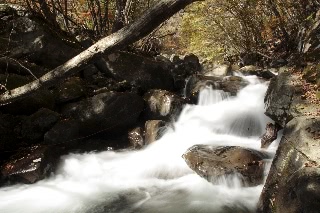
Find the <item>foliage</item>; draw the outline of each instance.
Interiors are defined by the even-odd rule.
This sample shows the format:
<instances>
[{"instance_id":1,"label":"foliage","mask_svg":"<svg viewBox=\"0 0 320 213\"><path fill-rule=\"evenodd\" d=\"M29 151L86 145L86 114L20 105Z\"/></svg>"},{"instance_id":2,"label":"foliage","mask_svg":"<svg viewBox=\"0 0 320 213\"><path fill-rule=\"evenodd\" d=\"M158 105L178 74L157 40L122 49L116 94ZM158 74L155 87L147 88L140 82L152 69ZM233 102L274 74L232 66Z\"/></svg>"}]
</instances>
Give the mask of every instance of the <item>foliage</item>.
<instances>
[{"instance_id":1,"label":"foliage","mask_svg":"<svg viewBox=\"0 0 320 213\"><path fill-rule=\"evenodd\" d=\"M211 59L222 55L237 54L243 52L259 52L266 55L279 51L289 51L297 45L297 36L298 30L308 25L312 20L320 6L320 1L310 0L299 0L295 1L289 0L207 0L197 4L191 5L186 11L183 19L181 39L184 47L189 51L201 50L204 54L204 58Z\"/></svg>"}]
</instances>

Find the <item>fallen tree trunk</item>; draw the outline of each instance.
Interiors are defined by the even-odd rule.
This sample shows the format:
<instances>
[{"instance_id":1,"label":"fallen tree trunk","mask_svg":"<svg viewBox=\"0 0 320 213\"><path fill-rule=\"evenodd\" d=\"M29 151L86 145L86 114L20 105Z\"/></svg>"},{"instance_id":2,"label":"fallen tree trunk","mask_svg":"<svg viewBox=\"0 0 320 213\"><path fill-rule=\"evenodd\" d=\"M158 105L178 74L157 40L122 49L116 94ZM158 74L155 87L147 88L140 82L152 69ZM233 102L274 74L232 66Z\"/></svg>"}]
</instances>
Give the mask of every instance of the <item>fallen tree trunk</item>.
<instances>
[{"instance_id":1,"label":"fallen tree trunk","mask_svg":"<svg viewBox=\"0 0 320 213\"><path fill-rule=\"evenodd\" d=\"M110 53L138 40L149 34L151 32L163 22L169 18L177 12L193 2L200 0L162 0L152 8L145 13L136 21L130 25L100 40L96 43L73 58L44 75L38 79L25 85L6 92L0 95L0 105L5 105L32 94L40 88L44 87L48 87L55 84L57 82L80 71L89 64L94 62L103 56L103 54Z\"/></svg>"}]
</instances>

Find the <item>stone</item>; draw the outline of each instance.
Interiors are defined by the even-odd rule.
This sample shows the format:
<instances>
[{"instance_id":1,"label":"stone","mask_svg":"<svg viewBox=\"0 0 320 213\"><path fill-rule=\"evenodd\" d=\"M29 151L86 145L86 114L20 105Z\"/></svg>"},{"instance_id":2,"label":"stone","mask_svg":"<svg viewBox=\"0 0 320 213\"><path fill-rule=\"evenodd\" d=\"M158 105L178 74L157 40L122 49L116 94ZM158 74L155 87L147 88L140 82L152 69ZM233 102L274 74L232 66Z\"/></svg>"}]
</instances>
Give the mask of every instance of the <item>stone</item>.
<instances>
[{"instance_id":1,"label":"stone","mask_svg":"<svg viewBox=\"0 0 320 213\"><path fill-rule=\"evenodd\" d=\"M54 95L47 89L40 89L33 94L27 97L9 104L2 106L0 106L0 110L5 113L17 115L29 115L34 113L40 109L40 108L44 108L53 109L55 105ZM22 86L31 81L31 79L25 76L14 74L4 75L0 74L0 84L5 85L6 89L10 90L18 87Z\"/></svg>"},{"instance_id":2,"label":"stone","mask_svg":"<svg viewBox=\"0 0 320 213\"><path fill-rule=\"evenodd\" d=\"M266 132L262 135L261 140L261 148L265 148L266 149L270 146L273 141L277 139L277 134L279 129L280 129L278 125L276 124L271 123L267 123L266 128Z\"/></svg>"},{"instance_id":3,"label":"stone","mask_svg":"<svg viewBox=\"0 0 320 213\"><path fill-rule=\"evenodd\" d=\"M64 103L70 101L75 100L84 96L85 96L85 91L84 82L78 77L72 77L66 80L57 87L56 92L56 97L57 103Z\"/></svg>"},{"instance_id":4,"label":"stone","mask_svg":"<svg viewBox=\"0 0 320 213\"><path fill-rule=\"evenodd\" d=\"M62 120L56 123L50 130L45 133L43 143L47 145L60 145L62 146L66 144L68 146L75 144L82 139L80 135L80 127L79 122L71 119L67 120Z\"/></svg>"},{"instance_id":5,"label":"stone","mask_svg":"<svg viewBox=\"0 0 320 213\"><path fill-rule=\"evenodd\" d=\"M319 212L319 198L320 186L319 182L320 178L320 146L319 142L320 136L320 117L306 116L300 116L292 119L286 126L279 146L275 156L268 176L259 200L258 211L259 213L290 212L294 213L307 212Z\"/></svg>"},{"instance_id":6,"label":"stone","mask_svg":"<svg viewBox=\"0 0 320 213\"><path fill-rule=\"evenodd\" d=\"M57 147L43 146L36 145L27 149L25 149L12 156L10 160L3 165L0 169L2 178L1 182L7 184L24 183L29 184L34 183L45 178L49 175L54 171L58 161L59 154L60 154Z\"/></svg>"},{"instance_id":7,"label":"stone","mask_svg":"<svg viewBox=\"0 0 320 213\"><path fill-rule=\"evenodd\" d=\"M62 34L59 34L51 30L49 26L40 21L34 16L23 15L16 12L17 15L12 16L6 20L0 19L0 37L2 38L0 42L0 52L5 53L5 56L18 59L19 58L24 58L31 62L35 63L35 64L49 68L54 68L62 64L77 54L81 52L81 47ZM8 5L14 10L16 9Z\"/></svg>"},{"instance_id":8,"label":"stone","mask_svg":"<svg viewBox=\"0 0 320 213\"><path fill-rule=\"evenodd\" d=\"M255 186L263 183L264 173L264 159L269 158L267 155L256 150L234 146L223 146L199 145L195 145L188 149L182 156L186 162L188 166L200 176L210 182L215 182L219 177L227 175L233 175L240 174L242 178L244 185L249 186Z\"/></svg>"},{"instance_id":9,"label":"stone","mask_svg":"<svg viewBox=\"0 0 320 213\"><path fill-rule=\"evenodd\" d=\"M137 127L133 129L128 132L128 136L129 142L134 149L139 149L143 147L144 145L143 129L141 127Z\"/></svg>"},{"instance_id":10,"label":"stone","mask_svg":"<svg viewBox=\"0 0 320 213\"><path fill-rule=\"evenodd\" d=\"M116 134L127 132L129 127L132 127L137 121L141 113L144 109L144 100L139 96L135 94L126 92L105 92L83 100L65 105L62 109L62 114L67 118L74 119L79 125L80 133L84 136L90 135L102 131L105 133Z\"/></svg>"},{"instance_id":11,"label":"stone","mask_svg":"<svg viewBox=\"0 0 320 213\"><path fill-rule=\"evenodd\" d=\"M35 113L23 119L21 126L21 134L23 138L27 140L31 143L35 143L43 141L44 135L59 119L60 118L60 114L51 110L45 108L41 108Z\"/></svg>"},{"instance_id":12,"label":"stone","mask_svg":"<svg viewBox=\"0 0 320 213\"><path fill-rule=\"evenodd\" d=\"M204 76L209 76L220 77L224 77L231 73L231 66L226 64L221 64L223 65L218 65L211 70L209 70L205 72L204 71Z\"/></svg>"},{"instance_id":13,"label":"stone","mask_svg":"<svg viewBox=\"0 0 320 213\"><path fill-rule=\"evenodd\" d=\"M137 87L141 90L142 93L147 91L150 89L159 89L172 90L174 87L174 81L172 76L170 72L170 65L165 62L155 60L127 52L117 52L107 56L106 59L108 63L108 67L113 76L119 81L123 81L124 80Z\"/></svg>"},{"instance_id":14,"label":"stone","mask_svg":"<svg viewBox=\"0 0 320 213\"><path fill-rule=\"evenodd\" d=\"M145 126L145 144L148 145L152 143L161 138L164 133L165 128L167 123L161 120L148 120L150 121L146 121Z\"/></svg>"},{"instance_id":15,"label":"stone","mask_svg":"<svg viewBox=\"0 0 320 213\"><path fill-rule=\"evenodd\" d=\"M147 104L146 109L144 112L144 116L146 120L158 120L156 119L168 120L176 118L180 113L181 112L183 107L186 103L186 101L177 95L168 91L162 90L149 90L143 97L145 101Z\"/></svg>"}]
</instances>

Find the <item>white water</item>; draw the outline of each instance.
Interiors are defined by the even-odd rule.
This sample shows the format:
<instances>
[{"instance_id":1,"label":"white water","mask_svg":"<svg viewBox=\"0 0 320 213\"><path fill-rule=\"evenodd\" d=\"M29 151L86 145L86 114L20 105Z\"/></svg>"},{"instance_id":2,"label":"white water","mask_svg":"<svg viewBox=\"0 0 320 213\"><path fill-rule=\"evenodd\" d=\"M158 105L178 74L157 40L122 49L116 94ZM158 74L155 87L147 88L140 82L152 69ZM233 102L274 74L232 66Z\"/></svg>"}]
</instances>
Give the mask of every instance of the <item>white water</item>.
<instances>
[{"instance_id":1,"label":"white water","mask_svg":"<svg viewBox=\"0 0 320 213\"><path fill-rule=\"evenodd\" d=\"M241 208L245 212L253 212L263 185L255 187L242 187L236 176L223 179L215 185L208 182L197 175L189 168L181 157L188 148L195 144L234 145L259 149L260 145L259 136L263 133L267 118L263 115L264 109L263 98L267 85L251 79L251 84L242 90L236 98L228 97L223 93L206 89L200 95L199 105L193 106L186 106L173 128L168 130L166 134L158 141L141 151L114 152L108 151L99 153L77 154L71 154L63 158L59 171L53 177L32 185L18 185L0 189L0 213L89 213L93 212L124 213L157 213L230 212L240 212L233 210ZM275 150L277 145L274 145L271 150Z\"/></svg>"}]
</instances>

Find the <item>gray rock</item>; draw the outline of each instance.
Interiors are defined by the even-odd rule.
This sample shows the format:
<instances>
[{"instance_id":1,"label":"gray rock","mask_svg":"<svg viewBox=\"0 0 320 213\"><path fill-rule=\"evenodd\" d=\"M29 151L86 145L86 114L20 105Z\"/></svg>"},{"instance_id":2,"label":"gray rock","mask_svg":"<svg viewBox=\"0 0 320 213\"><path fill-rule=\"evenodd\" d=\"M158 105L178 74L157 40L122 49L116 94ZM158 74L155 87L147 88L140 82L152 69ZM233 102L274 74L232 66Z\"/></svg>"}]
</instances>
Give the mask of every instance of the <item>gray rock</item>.
<instances>
[{"instance_id":1,"label":"gray rock","mask_svg":"<svg viewBox=\"0 0 320 213\"><path fill-rule=\"evenodd\" d=\"M146 111L145 109L144 116L146 120L155 120L159 119L168 120L175 118L179 115L186 101L177 95L173 93L163 90L150 90L150 91L146 93L143 97L147 104Z\"/></svg>"},{"instance_id":2,"label":"gray rock","mask_svg":"<svg viewBox=\"0 0 320 213\"><path fill-rule=\"evenodd\" d=\"M219 147L207 145L195 145L187 150L183 155L183 157L189 167L193 170L200 176L204 178L210 182L214 182L218 178L225 175L240 174L242 177L245 185L253 186L261 184L263 181L264 164L263 160L268 157L267 155L255 150L235 146L231 146Z\"/></svg>"},{"instance_id":3,"label":"gray rock","mask_svg":"<svg viewBox=\"0 0 320 213\"><path fill-rule=\"evenodd\" d=\"M277 151L262 193L260 197L258 212L268 213L279 212L279 213L286 212L298 213L303 212L318 212L320 203L320 183L319 185L320 175L319 169L320 161L320 149L319 145L320 131L320 117L313 117L301 116L293 119L287 124L284 130L284 134Z\"/></svg>"},{"instance_id":4,"label":"gray rock","mask_svg":"<svg viewBox=\"0 0 320 213\"><path fill-rule=\"evenodd\" d=\"M136 94L128 93L111 92L107 92L96 95L91 98L88 98L78 102L72 103L65 105L62 110L62 114L66 117L70 118L77 121L80 127L80 131L82 135L88 135L102 131L108 133L116 134L120 132L123 133L123 131L127 132L129 127L136 123L140 115L144 108L144 102L142 98Z\"/></svg>"}]
</instances>

